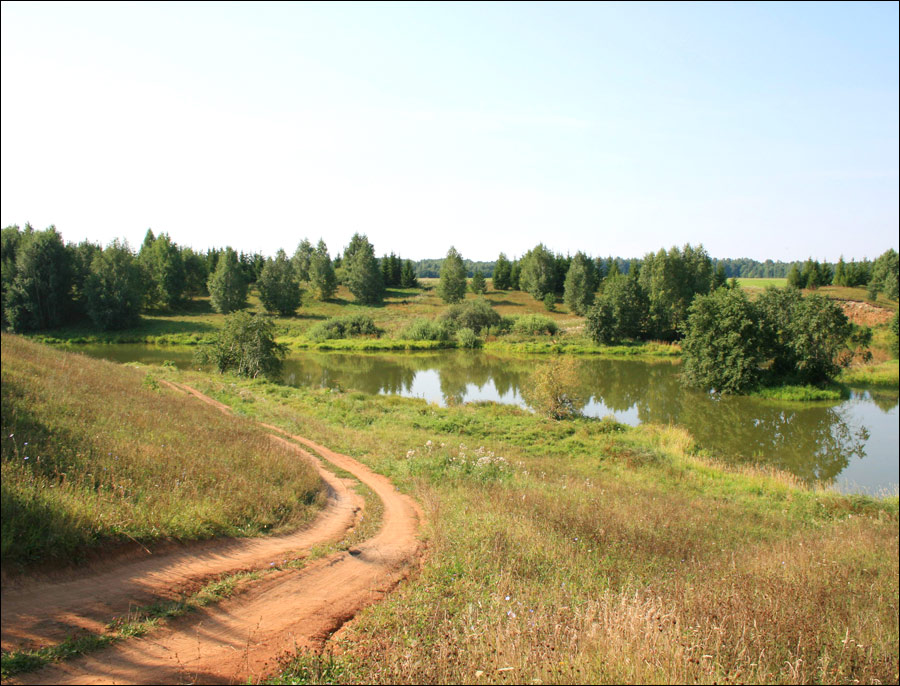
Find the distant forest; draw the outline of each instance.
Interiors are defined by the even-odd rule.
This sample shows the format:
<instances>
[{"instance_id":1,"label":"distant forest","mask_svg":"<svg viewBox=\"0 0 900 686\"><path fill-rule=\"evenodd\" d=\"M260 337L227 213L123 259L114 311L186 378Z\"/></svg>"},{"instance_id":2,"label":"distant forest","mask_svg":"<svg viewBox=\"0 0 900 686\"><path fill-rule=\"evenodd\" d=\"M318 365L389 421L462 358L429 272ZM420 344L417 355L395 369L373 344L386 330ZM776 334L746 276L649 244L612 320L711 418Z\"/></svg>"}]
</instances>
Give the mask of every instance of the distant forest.
<instances>
[{"instance_id":1,"label":"distant forest","mask_svg":"<svg viewBox=\"0 0 900 686\"><path fill-rule=\"evenodd\" d=\"M730 258L722 259L712 258L714 268L723 267L727 278L787 278L793 266L802 271L805 261L786 262L769 260L762 262L748 258ZM443 258L425 259L413 262L417 276L427 278L439 278ZM628 273L632 263L640 264L641 260L637 258L610 257L594 259L604 272L608 272L608 267L614 260L620 273ZM493 276L496 261L481 261L463 260L468 277L474 276L476 270L481 272L487 279ZM859 263L851 262L850 264L859 265L860 269L866 273L871 271L871 260L864 260ZM838 263L821 263L833 272Z\"/></svg>"}]
</instances>

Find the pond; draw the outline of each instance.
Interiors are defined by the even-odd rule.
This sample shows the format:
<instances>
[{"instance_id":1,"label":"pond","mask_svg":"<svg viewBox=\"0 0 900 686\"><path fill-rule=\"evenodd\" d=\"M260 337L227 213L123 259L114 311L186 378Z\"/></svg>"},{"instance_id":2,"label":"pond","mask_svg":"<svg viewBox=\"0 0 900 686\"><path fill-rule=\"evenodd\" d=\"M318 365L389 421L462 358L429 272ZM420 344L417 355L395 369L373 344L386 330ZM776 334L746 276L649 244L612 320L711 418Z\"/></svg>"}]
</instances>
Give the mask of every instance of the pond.
<instances>
[{"instance_id":1,"label":"pond","mask_svg":"<svg viewBox=\"0 0 900 686\"><path fill-rule=\"evenodd\" d=\"M720 397L684 388L679 379L679 365L670 361L654 362L617 359L581 358L583 391L590 399L583 412L591 417L615 416L618 421L632 425L646 422L683 425L703 448L726 461L760 463L789 471L806 481L832 484L843 492L896 493L898 485L898 393L854 389L849 400L826 403L793 403L745 397ZM482 400L526 406L520 391L541 358L505 357L476 352L444 351L435 353L382 354L292 353L285 363L283 381L289 385L353 389L372 394L394 394L420 398L443 405ZM78 348L86 354L120 362L135 361L158 364L169 359L182 368L191 367L191 350L132 345L109 345Z\"/></svg>"}]
</instances>

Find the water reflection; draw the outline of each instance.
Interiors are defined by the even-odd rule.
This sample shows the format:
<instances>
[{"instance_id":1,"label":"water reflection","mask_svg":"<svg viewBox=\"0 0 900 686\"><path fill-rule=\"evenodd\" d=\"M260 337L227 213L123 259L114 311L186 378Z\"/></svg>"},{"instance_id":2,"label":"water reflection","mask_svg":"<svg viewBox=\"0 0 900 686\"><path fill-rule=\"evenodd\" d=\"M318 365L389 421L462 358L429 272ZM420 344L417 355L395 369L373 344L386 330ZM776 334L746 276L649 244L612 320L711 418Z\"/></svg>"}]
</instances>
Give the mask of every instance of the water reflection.
<instances>
[{"instance_id":1,"label":"water reflection","mask_svg":"<svg viewBox=\"0 0 900 686\"><path fill-rule=\"evenodd\" d=\"M839 403L783 403L744 397L717 397L685 389L679 380L679 366L668 361L651 363L631 360L584 359L581 366L583 390L590 399L584 413L600 417L613 413L619 420L632 424L647 422L684 425L702 447L727 460L762 463L790 471L805 480L832 483L852 464L853 484L837 481L844 490L869 491L896 489L898 480L898 393L858 391L850 400ZM521 390L540 358L507 358L457 351L433 353L395 354L294 353L285 363L284 382L291 385L353 389L373 394L386 393L417 397L447 405L483 399L524 406ZM190 353L139 346L99 346L88 353L121 361L132 360L157 363L170 358L182 367L190 365Z\"/></svg>"}]
</instances>

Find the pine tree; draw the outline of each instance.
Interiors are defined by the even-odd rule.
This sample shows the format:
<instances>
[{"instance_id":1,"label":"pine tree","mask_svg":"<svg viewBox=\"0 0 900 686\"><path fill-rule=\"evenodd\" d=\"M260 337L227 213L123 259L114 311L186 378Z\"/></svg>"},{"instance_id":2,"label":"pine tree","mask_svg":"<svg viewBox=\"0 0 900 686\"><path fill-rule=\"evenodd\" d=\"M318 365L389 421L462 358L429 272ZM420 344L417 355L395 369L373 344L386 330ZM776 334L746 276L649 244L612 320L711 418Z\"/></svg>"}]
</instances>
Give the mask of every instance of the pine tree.
<instances>
[{"instance_id":1,"label":"pine tree","mask_svg":"<svg viewBox=\"0 0 900 686\"><path fill-rule=\"evenodd\" d=\"M279 250L274 260L268 260L263 268L257 283L260 299L267 312L277 313L283 316L292 316L301 303L301 292L294 268L283 249Z\"/></svg>"},{"instance_id":2,"label":"pine tree","mask_svg":"<svg viewBox=\"0 0 900 686\"><path fill-rule=\"evenodd\" d=\"M335 271L324 241L320 239L315 252L312 257L310 265L310 284L316 299L323 301L327 300L333 296L336 290L337 282Z\"/></svg>"},{"instance_id":3,"label":"pine tree","mask_svg":"<svg viewBox=\"0 0 900 686\"><path fill-rule=\"evenodd\" d=\"M415 269L412 262L409 260L404 260L401 272L401 286L404 288L418 288L419 284L416 275Z\"/></svg>"},{"instance_id":4,"label":"pine tree","mask_svg":"<svg viewBox=\"0 0 900 686\"><path fill-rule=\"evenodd\" d=\"M480 270L475 270L469 287L472 292L476 294L484 294L486 290L486 284L484 276Z\"/></svg>"},{"instance_id":5,"label":"pine tree","mask_svg":"<svg viewBox=\"0 0 900 686\"><path fill-rule=\"evenodd\" d=\"M296 277L300 282L306 282L310 280L309 269L313 251L313 247L308 239L304 238L299 244L291 260L295 271Z\"/></svg>"},{"instance_id":6,"label":"pine tree","mask_svg":"<svg viewBox=\"0 0 900 686\"><path fill-rule=\"evenodd\" d=\"M466 273L462 258L455 248L451 246L441 266L440 273L440 279L437 289L438 294L445 302L450 304L459 302L464 298L466 287Z\"/></svg>"},{"instance_id":7,"label":"pine tree","mask_svg":"<svg viewBox=\"0 0 900 686\"><path fill-rule=\"evenodd\" d=\"M354 234L349 245L344 251L343 266L346 274L347 286L351 292L360 303L370 305L382 304L384 297L385 287L382 273L374 253L374 249L365 235Z\"/></svg>"}]
</instances>

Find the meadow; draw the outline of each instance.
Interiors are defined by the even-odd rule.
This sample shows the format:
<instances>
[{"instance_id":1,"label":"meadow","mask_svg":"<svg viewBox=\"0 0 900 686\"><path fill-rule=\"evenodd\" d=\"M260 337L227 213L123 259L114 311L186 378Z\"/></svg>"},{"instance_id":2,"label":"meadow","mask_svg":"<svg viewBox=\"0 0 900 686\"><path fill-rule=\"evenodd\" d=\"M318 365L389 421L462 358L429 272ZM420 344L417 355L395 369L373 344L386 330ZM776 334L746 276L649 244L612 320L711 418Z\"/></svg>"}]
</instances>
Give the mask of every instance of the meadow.
<instances>
[{"instance_id":1,"label":"meadow","mask_svg":"<svg viewBox=\"0 0 900 686\"><path fill-rule=\"evenodd\" d=\"M170 539L190 540L223 536L254 536L298 526L312 520L325 499L322 482L313 468L250 422L226 416L162 385L153 373L56 350L13 335L2 334L2 556L4 573L40 565L75 561L96 550L125 545L148 545Z\"/></svg>"},{"instance_id":2,"label":"meadow","mask_svg":"<svg viewBox=\"0 0 900 686\"><path fill-rule=\"evenodd\" d=\"M483 403L443 408L414 399L306 389L166 370L243 413L309 437L362 460L416 497L426 510L427 558L420 572L340 631L324 654L299 653L285 660L283 673L272 683L482 683L661 682L828 683L896 681L898 670L898 500L805 489L787 474L722 466L697 449L690 435L678 427L646 425L631 429L609 419L552 421L512 407Z\"/></svg>"}]
</instances>

